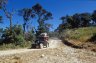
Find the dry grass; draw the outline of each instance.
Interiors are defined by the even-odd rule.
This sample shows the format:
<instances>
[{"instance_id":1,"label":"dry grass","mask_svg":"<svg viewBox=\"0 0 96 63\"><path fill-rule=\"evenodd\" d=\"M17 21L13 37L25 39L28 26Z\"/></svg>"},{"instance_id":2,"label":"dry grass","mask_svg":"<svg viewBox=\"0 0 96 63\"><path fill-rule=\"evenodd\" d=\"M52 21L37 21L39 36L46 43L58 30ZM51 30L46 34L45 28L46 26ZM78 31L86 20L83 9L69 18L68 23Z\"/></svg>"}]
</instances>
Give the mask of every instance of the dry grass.
<instances>
[{"instance_id":1,"label":"dry grass","mask_svg":"<svg viewBox=\"0 0 96 63\"><path fill-rule=\"evenodd\" d=\"M10 43L11 44L6 44L0 45L0 50L5 50L16 49L25 48L27 48L25 47L30 48L32 43L30 42L23 42L22 45L17 45Z\"/></svg>"},{"instance_id":2,"label":"dry grass","mask_svg":"<svg viewBox=\"0 0 96 63\"><path fill-rule=\"evenodd\" d=\"M85 28L80 28L76 29L72 30L74 29L69 30L65 30L67 31L63 34L65 34L69 37L66 38L71 39L78 40L82 42L85 42L89 39L95 34L96 34L96 27L83 27Z\"/></svg>"},{"instance_id":3,"label":"dry grass","mask_svg":"<svg viewBox=\"0 0 96 63\"><path fill-rule=\"evenodd\" d=\"M68 40L66 41L76 46L78 46L92 51L96 52L96 43L95 45L96 39L94 38L96 38L95 34L96 36L96 27L83 27L85 28L80 28L76 29L66 30L66 31L63 35L65 34L65 38L62 38ZM94 42L92 42L93 39ZM90 40L91 40L91 41L90 42Z\"/></svg>"}]
</instances>

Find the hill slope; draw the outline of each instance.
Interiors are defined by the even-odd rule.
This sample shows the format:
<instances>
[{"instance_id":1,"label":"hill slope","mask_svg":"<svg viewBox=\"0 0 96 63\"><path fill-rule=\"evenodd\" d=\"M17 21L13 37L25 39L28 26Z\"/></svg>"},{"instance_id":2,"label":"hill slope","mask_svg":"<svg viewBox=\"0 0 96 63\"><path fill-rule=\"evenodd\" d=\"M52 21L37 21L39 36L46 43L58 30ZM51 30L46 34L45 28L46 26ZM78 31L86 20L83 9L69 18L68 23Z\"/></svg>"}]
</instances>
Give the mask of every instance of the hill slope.
<instances>
[{"instance_id":1,"label":"hill slope","mask_svg":"<svg viewBox=\"0 0 96 63\"><path fill-rule=\"evenodd\" d=\"M71 29L67 30L62 34L63 36L62 40L65 41L66 39L67 43L69 43L73 46L77 46L80 47L85 48L96 51L96 27L83 27L85 28Z\"/></svg>"},{"instance_id":2,"label":"hill slope","mask_svg":"<svg viewBox=\"0 0 96 63\"><path fill-rule=\"evenodd\" d=\"M84 42L86 41L95 35L96 35L96 27L85 27L83 28L71 29L67 29L64 33L65 37L67 35L68 40L69 39L73 39L78 40Z\"/></svg>"}]
</instances>

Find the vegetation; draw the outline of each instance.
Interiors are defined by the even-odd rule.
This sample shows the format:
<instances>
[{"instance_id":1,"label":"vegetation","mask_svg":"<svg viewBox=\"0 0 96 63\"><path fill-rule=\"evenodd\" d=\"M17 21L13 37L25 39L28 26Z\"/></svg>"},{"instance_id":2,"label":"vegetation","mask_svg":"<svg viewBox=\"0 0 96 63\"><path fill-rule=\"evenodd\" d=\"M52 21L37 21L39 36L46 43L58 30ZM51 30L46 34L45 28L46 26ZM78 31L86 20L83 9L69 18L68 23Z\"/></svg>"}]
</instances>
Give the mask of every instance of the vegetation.
<instances>
[{"instance_id":1,"label":"vegetation","mask_svg":"<svg viewBox=\"0 0 96 63\"><path fill-rule=\"evenodd\" d=\"M32 6L29 8L23 8L18 10L18 16L22 16L23 20L23 24L22 25L14 24L13 23L13 19L12 21L13 15L15 15L14 11L10 12L9 11L7 7L8 0L0 0L0 10L4 12L4 16L5 15L7 19L9 19L10 24L9 27L3 28L5 29L1 28L0 31L0 46L2 50L4 46L4 49L8 48L23 47L28 47L30 43L34 42L38 35L43 32L47 32L50 36L51 37L61 37L71 39L79 40L84 42L89 41L90 41L94 42L96 38L96 10L93 11L93 13L87 13L89 12L81 13L77 13L73 15L69 15L63 16L59 19L63 21L62 22L57 28L54 32L50 32L50 27L52 27L52 24L47 23L48 20L53 19L52 13L46 10L38 3L33 6ZM30 25L27 24L33 21L32 19L35 19L38 24L38 27L35 28L33 25L28 26ZM3 23L3 16L0 15L0 23ZM28 28L28 27L31 27L29 31Z\"/></svg>"},{"instance_id":2,"label":"vegetation","mask_svg":"<svg viewBox=\"0 0 96 63\"><path fill-rule=\"evenodd\" d=\"M3 10L3 7L4 9L7 3L7 0L0 0L0 10ZM0 24L2 22L2 18L4 17L0 16Z\"/></svg>"},{"instance_id":3,"label":"vegetation","mask_svg":"<svg viewBox=\"0 0 96 63\"><path fill-rule=\"evenodd\" d=\"M48 32L51 25L52 24L45 23L46 20L52 19L52 13L49 12L42 8L43 7L39 4L37 4L32 7L33 12L37 18L37 21L39 25L37 31L36 32L36 36L40 35L40 33L44 32Z\"/></svg>"},{"instance_id":4,"label":"vegetation","mask_svg":"<svg viewBox=\"0 0 96 63\"><path fill-rule=\"evenodd\" d=\"M51 27L51 24L46 23L48 22L45 23L45 21L50 20L48 19L52 19L52 13L44 9L43 8L40 4L37 4L33 6L30 8L25 8L18 10L18 15L23 17L24 22L23 25L22 27L22 25L18 25L18 24L13 25L13 23L12 18L14 13L15 15L14 11L10 12L8 12L7 7L8 0L0 0L0 10L3 11L6 17L7 18L8 18L10 23L10 27L8 27L0 29L0 49L11 49L9 48L13 49L16 48L29 47L29 46L31 47L32 42L34 42L37 36L38 35L43 32L49 32L49 28ZM36 19L39 25L38 26L36 30L34 27L30 26L32 28L29 30L27 30L27 26L26 25L31 22L28 21L32 21L33 18ZM4 17L0 16L0 23L1 23L3 22L2 18Z\"/></svg>"},{"instance_id":5,"label":"vegetation","mask_svg":"<svg viewBox=\"0 0 96 63\"><path fill-rule=\"evenodd\" d=\"M34 17L34 14L32 13L32 9L28 8L24 8L24 9L19 10L18 14L23 17L24 22L23 27L23 32L24 30L23 34L24 33L26 32L25 28L26 29L27 22L32 18Z\"/></svg>"},{"instance_id":6,"label":"vegetation","mask_svg":"<svg viewBox=\"0 0 96 63\"><path fill-rule=\"evenodd\" d=\"M90 13L83 13L79 14L77 13L71 16L67 15L60 18L62 21L62 22L58 27L56 30L59 32L61 32L66 29L71 29L83 27L95 26L96 24L96 12L94 10L92 14Z\"/></svg>"},{"instance_id":7,"label":"vegetation","mask_svg":"<svg viewBox=\"0 0 96 63\"><path fill-rule=\"evenodd\" d=\"M55 31L60 34L59 35L59 36L64 39L67 39L65 38L69 39L83 42L96 42L95 37L96 39L96 11L93 11L93 13L83 13L79 14L77 13L71 16L67 15L60 18L62 21L62 22L57 28Z\"/></svg>"},{"instance_id":8,"label":"vegetation","mask_svg":"<svg viewBox=\"0 0 96 63\"><path fill-rule=\"evenodd\" d=\"M72 29L68 29L63 33L64 35L62 36L68 39L71 39L78 40L82 42L86 42L87 41L92 37L94 36L95 33L96 35L96 27L82 27L84 28Z\"/></svg>"}]
</instances>

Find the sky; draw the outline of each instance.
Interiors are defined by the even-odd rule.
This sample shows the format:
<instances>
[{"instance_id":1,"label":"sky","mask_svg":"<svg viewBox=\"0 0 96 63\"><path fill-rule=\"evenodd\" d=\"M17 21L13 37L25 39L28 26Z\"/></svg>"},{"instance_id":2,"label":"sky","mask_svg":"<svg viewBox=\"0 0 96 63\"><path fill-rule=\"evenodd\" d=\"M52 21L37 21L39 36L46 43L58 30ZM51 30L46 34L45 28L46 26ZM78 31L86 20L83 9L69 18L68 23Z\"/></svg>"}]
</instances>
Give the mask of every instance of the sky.
<instances>
[{"instance_id":1,"label":"sky","mask_svg":"<svg viewBox=\"0 0 96 63\"><path fill-rule=\"evenodd\" d=\"M96 11L96 1L94 0L9 0L7 6L7 10L11 12L13 11L11 10L17 11L24 8L30 8L37 3L38 3L45 9L53 14L53 19L51 20L45 21L48 23L52 24L53 26L50 30L52 31L56 29L62 21L61 22L60 17L68 15L72 15L76 13L82 13L87 12L92 13L95 9ZM23 19L20 15L19 17L17 12L15 12L13 18L13 24L23 24ZM3 19L3 24L0 24L0 28L5 28L9 26L9 22L7 18L6 18L4 14L0 9L0 16L1 14L4 18ZM38 22L37 24L36 20L33 19L31 20L32 22L30 25L37 27L38 26Z\"/></svg>"}]
</instances>

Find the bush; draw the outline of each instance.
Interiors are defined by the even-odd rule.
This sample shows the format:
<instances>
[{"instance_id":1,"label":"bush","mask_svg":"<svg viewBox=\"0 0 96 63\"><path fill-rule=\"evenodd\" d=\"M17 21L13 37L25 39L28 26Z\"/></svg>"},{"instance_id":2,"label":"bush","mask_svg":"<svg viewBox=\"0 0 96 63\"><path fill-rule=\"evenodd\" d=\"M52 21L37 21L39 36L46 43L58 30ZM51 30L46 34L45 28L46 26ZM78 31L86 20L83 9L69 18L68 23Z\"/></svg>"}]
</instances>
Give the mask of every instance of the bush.
<instances>
[{"instance_id":1,"label":"bush","mask_svg":"<svg viewBox=\"0 0 96 63\"><path fill-rule=\"evenodd\" d=\"M93 34L93 35L88 41L95 43L96 43L96 33Z\"/></svg>"},{"instance_id":2,"label":"bush","mask_svg":"<svg viewBox=\"0 0 96 63\"><path fill-rule=\"evenodd\" d=\"M17 45L17 44L20 45L22 41L23 42L24 42L24 38L22 28L23 27L19 25L15 25L12 27L12 31L11 32L9 28L7 28L5 29L3 34L2 37L3 40L2 43L9 44L9 43L13 43Z\"/></svg>"},{"instance_id":3,"label":"bush","mask_svg":"<svg viewBox=\"0 0 96 63\"><path fill-rule=\"evenodd\" d=\"M26 33L25 34L25 40L28 41L32 41L30 42L35 41L36 38L33 30L30 31Z\"/></svg>"},{"instance_id":4,"label":"bush","mask_svg":"<svg viewBox=\"0 0 96 63\"><path fill-rule=\"evenodd\" d=\"M21 25L15 25L12 27L12 31L10 31L10 28L8 28L4 29L3 34L2 32L2 36L0 40L0 49L4 49L2 50L9 49L14 49L27 47L31 47L32 42L35 40L35 36L33 32L32 31L28 32L29 33L24 36L23 32L22 27ZM26 36L26 35L27 35L28 36ZM26 38L27 37L27 40Z\"/></svg>"},{"instance_id":5,"label":"bush","mask_svg":"<svg viewBox=\"0 0 96 63\"><path fill-rule=\"evenodd\" d=\"M17 35L15 38L15 44L18 45L22 45L22 44L24 41L24 37L21 36L23 35Z\"/></svg>"}]
</instances>

